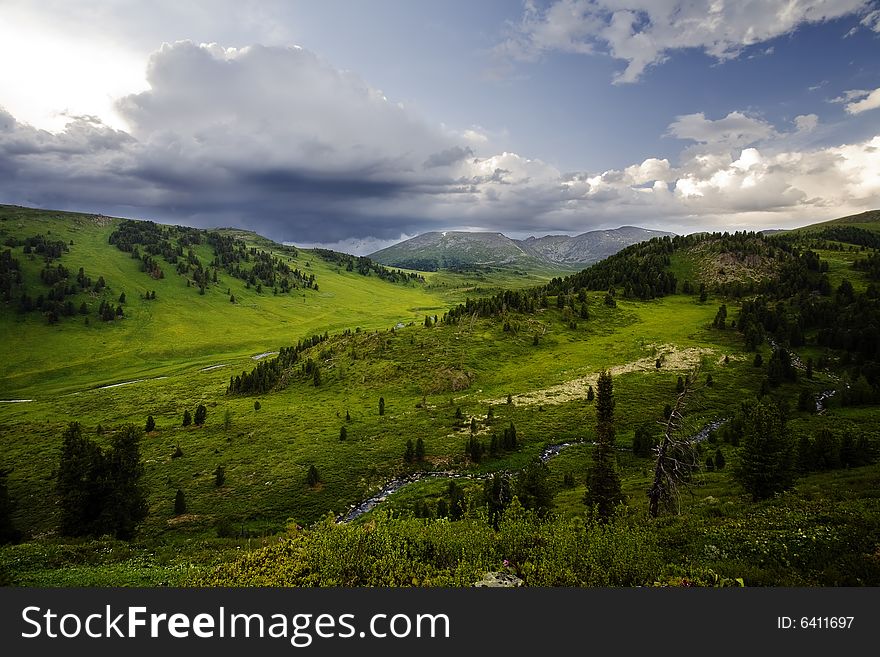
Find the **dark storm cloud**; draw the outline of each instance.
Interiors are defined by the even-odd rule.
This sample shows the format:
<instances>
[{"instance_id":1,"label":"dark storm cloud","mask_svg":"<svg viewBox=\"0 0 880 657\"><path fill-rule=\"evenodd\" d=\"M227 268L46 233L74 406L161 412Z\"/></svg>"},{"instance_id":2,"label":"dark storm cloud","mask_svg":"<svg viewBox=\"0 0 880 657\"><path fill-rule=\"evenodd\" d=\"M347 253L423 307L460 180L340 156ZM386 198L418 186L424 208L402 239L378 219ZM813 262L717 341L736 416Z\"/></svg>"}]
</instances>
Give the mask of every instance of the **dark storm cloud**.
<instances>
[{"instance_id":1,"label":"dark storm cloud","mask_svg":"<svg viewBox=\"0 0 880 657\"><path fill-rule=\"evenodd\" d=\"M467 158L475 156L473 150L469 147L456 146L436 153L431 154L424 163L424 167L427 169L449 166Z\"/></svg>"},{"instance_id":2,"label":"dark storm cloud","mask_svg":"<svg viewBox=\"0 0 880 657\"><path fill-rule=\"evenodd\" d=\"M776 223L776 213L801 209L825 212L827 207L876 206L879 202L880 136L861 143L802 152L785 150L783 141L789 134L740 111L715 119L699 115L680 116L669 128L669 135L691 142L678 166L652 157L626 168L594 173L563 173L548 163L507 152L491 155L476 153L474 140L427 123L351 73L337 70L303 49L255 47L238 50L182 43L164 46L151 57L148 69L150 90L121 99L117 106L130 127L129 132L114 130L91 116L73 116L63 132L54 134L20 123L0 108L0 202L97 212L206 227L231 225L251 229L282 242L325 243L368 238L381 241L432 230L471 228L523 233L572 232L625 224L665 227L717 221L728 227L735 212L751 212L750 221ZM729 138L748 131L749 142ZM731 149L732 144L753 143L752 148Z\"/></svg>"}]
</instances>

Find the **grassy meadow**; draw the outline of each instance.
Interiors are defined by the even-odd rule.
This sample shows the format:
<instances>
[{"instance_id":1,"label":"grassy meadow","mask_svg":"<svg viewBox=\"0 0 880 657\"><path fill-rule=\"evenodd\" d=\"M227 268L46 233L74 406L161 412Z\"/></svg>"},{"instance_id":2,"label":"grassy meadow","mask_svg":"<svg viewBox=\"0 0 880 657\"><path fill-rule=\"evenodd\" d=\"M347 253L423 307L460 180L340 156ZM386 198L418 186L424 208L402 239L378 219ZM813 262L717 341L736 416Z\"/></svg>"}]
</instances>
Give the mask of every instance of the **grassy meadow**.
<instances>
[{"instance_id":1,"label":"grassy meadow","mask_svg":"<svg viewBox=\"0 0 880 657\"><path fill-rule=\"evenodd\" d=\"M428 273L424 282L392 283L343 269L304 249L293 252L248 233L240 237L315 275L319 290L298 289L288 294L261 293L224 273L203 295L167 266L165 279L154 280L138 269L138 261L107 243L118 219L0 207L0 239L42 234L73 244L60 260L68 269L106 278L108 299L125 292L124 318L108 323L76 315L50 326L39 313L22 314L4 306L0 318L0 440L15 524L27 540L0 549L0 582L25 586L192 584L218 565L272 546L288 532L342 513L395 477L421 470L481 474L519 471L548 444L594 439L595 407L583 394L603 367L613 371L618 465L630 506L643 524L653 463L628 451L636 429L647 422L657 428L666 404L675 403L677 379L699 367L700 388L687 407L686 430L695 432L712 420L729 417L759 389L764 374L736 331L711 326L722 299L679 294L652 301L618 300L616 307L606 306L599 291L588 294L589 318L572 325L566 312L554 306L513 319L509 331L495 318L425 326L425 316L439 316L465 297L542 283L551 272ZM801 513L805 530L841 522L841 507L873 522L877 517L878 466L810 475L779 500L751 504L731 477L739 450L712 437L704 446L707 456L723 448L729 464L725 470L699 473L681 502L680 515L665 516L651 528L658 538L658 559L679 575L694 565L759 584L779 583L785 565L776 552L763 561L749 560L763 532L795 532L785 513ZM63 430L77 420L88 437L105 447L122 424L143 425L150 414L157 425L140 442L149 512L134 540L64 538L57 534L59 511L54 491ZM227 395L229 379L303 337L328 332L329 338L303 354L321 367L320 386L294 366L283 389L257 395ZM583 516L584 477L592 447L579 443L549 462L556 511L562 519ZM811 433L823 426L877 433L880 422L875 408L830 408L823 416L793 410L791 426ZM519 447L473 464L465 453L472 418L480 441L514 422ZM420 500L436 506L448 482L439 477L405 486L381 507L406 516ZM802 387L815 394L838 385L832 372L817 371L813 379L784 384L777 394L795 398ZM846 277L864 289L846 253L827 252L832 281ZM699 263L677 254L671 265L681 279L699 280ZM25 279L37 287L41 262L16 248ZM204 426L182 426L181 416L203 403L209 412ZM422 463L404 461L406 441L424 440L426 457ZM174 513L176 490L185 494L186 513ZM795 569L788 583L818 583ZM203 262L214 257L210 246L193 247ZM306 483L310 465L321 473L318 486ZM461 480L464 490L479 491L482 481ZM737 305L727 300L728 316L737 317ZM222 486L214 478L218 466L226 473ZM154 289L157 300L144 300L143 294ZM354 524L370 523L370 513Z\"/></svg>"}]
</instances>

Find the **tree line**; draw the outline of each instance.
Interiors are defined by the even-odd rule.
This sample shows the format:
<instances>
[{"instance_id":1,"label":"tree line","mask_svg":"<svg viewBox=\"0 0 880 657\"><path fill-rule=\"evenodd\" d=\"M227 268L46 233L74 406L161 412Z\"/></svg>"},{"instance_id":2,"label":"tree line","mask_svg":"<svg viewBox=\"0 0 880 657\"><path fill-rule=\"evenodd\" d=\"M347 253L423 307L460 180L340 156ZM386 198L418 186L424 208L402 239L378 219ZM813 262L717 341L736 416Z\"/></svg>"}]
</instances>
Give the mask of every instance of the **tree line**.
<instances>
[{"instance_id":1,"label":"tree line","mask_svg":"<svg viewBox=\"0 0 880 657\"><path fill-rule=\"evenodd\" d=\"M239 375L230 377L227 394L261 394L278 388L282 383L284 376L293 365L298 362L301 353L327 340L329 336L327 333L321 335L316 334L308 338L302 339L295 345L281 348L277 356L260 361L250 372L244 371ZM316 385L320 384L320 374L315 375L314 363L307 372L317 381Z\"/></svg>"},{"instance_id":2,"label":"tree line","mask_svg":"<svg viewBox=\"0 0 880 657\"><path fill-rule=\"evenodd\" d=\"M405 272L399 269L390 269L365 256L355 256L327 249L317 248L313 252L326 261L344 267L347 272L355 271L363 276L376 275L382 280L392 283L405 283L413 281L424 282L424 277L414 272Z\"/></svg>"}]
</instances>

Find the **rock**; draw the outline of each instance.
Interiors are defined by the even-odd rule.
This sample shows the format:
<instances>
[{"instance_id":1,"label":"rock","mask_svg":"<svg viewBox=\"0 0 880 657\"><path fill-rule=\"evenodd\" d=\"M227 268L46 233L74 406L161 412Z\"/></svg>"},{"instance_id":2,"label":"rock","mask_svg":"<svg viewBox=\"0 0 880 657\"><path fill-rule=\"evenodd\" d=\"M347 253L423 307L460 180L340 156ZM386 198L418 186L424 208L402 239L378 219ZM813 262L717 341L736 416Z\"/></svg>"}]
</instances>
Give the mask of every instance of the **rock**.
<instances>
[{"instance_id":1,"label":"rock","mask_svg":"<svg viewBox=\"0 0 880 657\"><path fill-rule=\"evenodd\" d=\"M519 587L523 586L523 580L516 576L508 573L496 572L487 572L480 581L473 584L473 587Z\"/></svg>"}]
</instances>

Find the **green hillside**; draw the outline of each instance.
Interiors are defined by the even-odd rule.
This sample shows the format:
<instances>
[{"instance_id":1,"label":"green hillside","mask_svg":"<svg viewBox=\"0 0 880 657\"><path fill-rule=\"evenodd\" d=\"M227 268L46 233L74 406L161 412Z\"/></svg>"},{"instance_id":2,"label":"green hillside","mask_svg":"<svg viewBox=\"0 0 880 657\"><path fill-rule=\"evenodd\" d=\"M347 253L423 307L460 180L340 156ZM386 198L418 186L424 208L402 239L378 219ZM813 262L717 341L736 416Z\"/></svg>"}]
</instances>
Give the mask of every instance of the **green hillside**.
<instances>
[{"instance_id":1,"label":"green hillside","mask_svg":"<svg viewBox=\"0 0 880 657\"><path fill-rule=\"evenodd\" d=\"M190 277L174 274L174 267L159 257L165 276L159 280L140 270L141 263L107 242L120 223L118 219L54 212L44 212L4 206L0 209L0 243L40 235L65 243L70 249L52 262L72 271L71 280L81 266L93 280L103 277L108 287L99 295L87 290L68 298L77 310L84 301L89 306L89 316L62 317L52 326L41 311L19 312L18 295L4 303L0 319L0 338L4 345L4 357L0 366L0 398L16 398L82 390L138 378L162 376L274 351L280 346L312 333L355 328L384 328L399 322L421 321L426 313L441 312L448 305L417 282L391 284L372 275L360 275L302 249L294 251L244 231L232 232L239 239L284 260L288 264L316 277L318 289L301 288L282 295L253 286L220 270L217 282L210 282L202 296ZM22 245L8 249L21 264L25 287L34 298L49 291L38 279L45 260L36 253L26 256ZM121 293L126 295L123 320L102 323L95 313L102 298L116 306ZM205 263L214 258L211 246L199 243L192 250ZM144 294L155 291L156 300L145 300Z\"/></svg>"},{"instance_id":2,"label":"green hillside","mask_svg":"<svg viewBox=\"0 0 880 657\"><path fill-rule=\"evenodd\" d=\"M465 584L513 554L528 585L624 585L687 580L775 585L880 584L880 508L873 492L878 481L878 298L871 261L877 250L813 251L790 235L768 238L753 234L666 237L635 245L579 273L553 279L488 272L415 274L373 268L368 260L285 247L239 231L218 231L229 242L202 232L90 216L3 208L0 237L22 276L3 307L0 385L0 465L13 507L10 520L24 541L0 549L0 582L32 585L155 585L163 583L347 585ZM64 431L76 420L85 438L108 452L130 423L142 429L150 415L155 423L139 442L148 512L132 542L99 536L63 537L57 483ZM747 458L749 410L759 397L777 406L797 468L787 492L754 503L733 474ZM584 516L586 481L598 433L594 391L603 368L613 375L615 458L629 509L604 529ZM653 520L645 517L654 464L651 448L686 379L697 390L687 398L680 434L702 436L684 494ZM47 259L71 272L57 321L41 308L21 309L21 294L48 296ZM492 475L503 475L528 510L511 512L496 532L490 520ZM417 478L348 526L328 522L402 477ZM117 249L120 239L147 231L160 236L149 255L147 237L136 252ZM548 445L574 443L540 468L533 461ZM203 424L183 424L201 405L207 416ZM114 306L106 322L96 312L102 300ZM80 265L91 285L74 284ZM522 546L557 546L545 554ZM76 312L62 311L69 298Z\"/></svg>"},{"instance_id":3,"label":"green hillside","mask_svg":"<svg viewBox=\"0 0 880 657\"><path fill-rule=\"evenodd\" d=\"M827 227L844 225L874 231L880 231L880 210L871 210L859 214L842 217L823 222L818 223L795 229L798 232L813 232L820 231Z\"/></svg>"}]
</instances>

